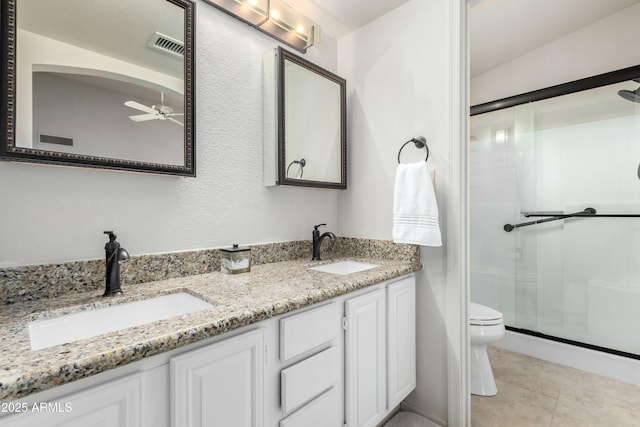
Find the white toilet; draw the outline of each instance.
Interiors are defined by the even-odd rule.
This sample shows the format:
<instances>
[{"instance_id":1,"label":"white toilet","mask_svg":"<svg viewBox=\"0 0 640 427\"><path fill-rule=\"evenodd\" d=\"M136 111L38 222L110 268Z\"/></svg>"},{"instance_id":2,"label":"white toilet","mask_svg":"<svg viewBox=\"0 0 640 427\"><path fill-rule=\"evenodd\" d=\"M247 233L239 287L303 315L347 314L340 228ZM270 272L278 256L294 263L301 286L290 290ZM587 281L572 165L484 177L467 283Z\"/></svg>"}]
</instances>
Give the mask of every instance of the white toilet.
<instances>
[{"instance_id":1,"label":"white toilet","mask_svg":"<svg viewBox=\"0 0 640 427\"><path fill-rule=\"evenodd\" d=\"M495 342L502 338L505 333L505 329L503 321L503 315L498 311L479 304L470 303L469 308L470 328L470 342L471 346L470 359L471 389L471 394L486 396L493 396L497 394L497 389L489 359L487 353L487 344Z\"/></svg>"}]
</instances>

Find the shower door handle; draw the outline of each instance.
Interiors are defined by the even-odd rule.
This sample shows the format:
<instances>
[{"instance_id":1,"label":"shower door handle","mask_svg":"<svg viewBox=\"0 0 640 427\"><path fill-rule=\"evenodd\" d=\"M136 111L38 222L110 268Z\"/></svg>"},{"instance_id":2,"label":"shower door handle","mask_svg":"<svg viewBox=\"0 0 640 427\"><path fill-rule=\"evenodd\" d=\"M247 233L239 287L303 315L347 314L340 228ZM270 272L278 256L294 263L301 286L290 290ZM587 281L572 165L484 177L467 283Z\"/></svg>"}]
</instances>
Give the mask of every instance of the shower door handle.
<instances>
[{"instance_id":1,"label":"shower door handle","mask_svg":"<svg viewBox=\"0 0 640 427\"><path fill-rule=\"evenodd\" d=\"M525 217L536 216L557 216L564 215L566 214L562 211L529 211L531 212L524 211L519 212Z\"/></svg>"},{"instance_id":2,"label":"shower door handle","mask_svg":"<svg viewBox=\"0 0 640 427\"><path fill-rule=\"evenodd\" d=\"M503 228L505 232L510 232L516 228L523 227L545 223L555 221L572 217L576 217L595 216L596 212L595 208L588 207L582 211L569 214L549 215L537 213L529 212L527 216L544 216L548 218L515 224L505 224Z\"/></svg>"},{"instance_id":3,"label":"shower door handle","mask_svg":"<svg viewBox=\"0 0 640 427\"><path fill-rule=\"evenodd\" d=\"M584 215L582 216L592 215L596 215L596 210L591 207L586 207L583 211L567 214L561 211L552 211L546 212L542 211L538 212L520 212L525 217L556 217L575 216Z\"/></svg>"}]
</instances>

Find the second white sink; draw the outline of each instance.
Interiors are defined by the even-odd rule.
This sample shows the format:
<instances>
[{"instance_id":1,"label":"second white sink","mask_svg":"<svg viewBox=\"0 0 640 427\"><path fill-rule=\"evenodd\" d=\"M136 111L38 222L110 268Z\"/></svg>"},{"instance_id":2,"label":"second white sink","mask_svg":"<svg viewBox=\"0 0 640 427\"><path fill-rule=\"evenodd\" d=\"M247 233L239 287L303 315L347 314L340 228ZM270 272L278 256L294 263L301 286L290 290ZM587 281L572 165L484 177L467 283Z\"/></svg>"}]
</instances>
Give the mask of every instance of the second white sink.
<instances>
[{"instance_id":1,"label":"second white sink","mask_svg":"<svg viewBox=\"0 0 640 427\"><path fill-rule=\"evenodd\" d=\"M333 263L309 268L312 270L328 273L340 275L346 275L359 272L368 270L374 268L379 267L379 265L362 262L358 261L347 260Z\"/></svg>"},{"instance_id":2,"label":"second white sink","mask_svg":"<svg viewBox=\"0 0 640 427\"><path fill-rule=\"evenodd\" d=\"M29 324L30 341L32 350L37 350L74 341L145 324L214 307L207 302L184 292L179 292L155 297L139 301L114 305L31 322Z\"/></svg>"}]
</instances>

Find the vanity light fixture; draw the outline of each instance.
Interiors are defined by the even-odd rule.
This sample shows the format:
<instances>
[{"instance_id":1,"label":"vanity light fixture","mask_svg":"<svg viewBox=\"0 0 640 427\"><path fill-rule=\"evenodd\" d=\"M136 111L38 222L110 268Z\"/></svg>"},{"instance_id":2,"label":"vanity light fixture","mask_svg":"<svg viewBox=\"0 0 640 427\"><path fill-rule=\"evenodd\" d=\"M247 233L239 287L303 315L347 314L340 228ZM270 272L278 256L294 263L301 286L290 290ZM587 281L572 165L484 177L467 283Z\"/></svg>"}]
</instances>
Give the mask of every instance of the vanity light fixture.
<instances>
[{"instance_id":1,"label":"vanity light fixture","mask_svg":"<svg viewBox=\"0 0 640 427\"><path fill-rule=\"evenodd\" d=\"M318 45L321 33L320 27L312 21L282 1L278 0L205 0L210 4L282 42L288 46L304 54L308 48L314 45Z\"/></svg>"}]
</instances>

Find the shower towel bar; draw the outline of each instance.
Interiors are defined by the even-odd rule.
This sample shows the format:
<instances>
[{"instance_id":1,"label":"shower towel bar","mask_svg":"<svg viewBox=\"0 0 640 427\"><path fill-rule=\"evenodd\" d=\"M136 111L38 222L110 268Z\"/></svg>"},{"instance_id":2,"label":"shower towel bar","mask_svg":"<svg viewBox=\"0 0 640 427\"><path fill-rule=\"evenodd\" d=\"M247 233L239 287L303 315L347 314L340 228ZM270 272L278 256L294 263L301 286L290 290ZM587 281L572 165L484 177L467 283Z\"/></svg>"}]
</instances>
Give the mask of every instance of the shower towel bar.
<instances>
[{"instance_id":1,"label":"shower towel bar","mask_svg":"<svg viewBox=\"0 0 640 427\"><path fill-rule=\"evenodd\" d=\"M503 228L506 232L511 232L513 229L533 225L564 219L579 215L582 216L593 216L597 211L593 208L587 208L582 211L571 214L564 214L543 219L516 224L505 224ZM539 215L544 216L549 216L542 213L536 213L532 212L527 214L530 216L535 216Z\"/></svg>"},{"instance_id":2,"label":"shower towel bar","mask_svg":"<svg viewBox=\"0 0 640 427\"><path fill-rule=\"evenodd\" d=\"M524 217L537 216L558 216L565 215L565 213L561 211L538 211L528 212L522 211L520 212Z\"/></svg>"},{"instance_id":3,"label":"shower towel bar","mask_svg":"<svg viewBox=\"0 0 640 427\"><path fill-rule=\"evenodd\" d=\"M580 212L582 213L568 214L559 214L565 217L640 217L640 214L590 214L586 212ZM536 214L530 214L529 217L548 216L550 215Z\"/></svg>"},{"instance_id":4,"label":"shower towel bar","mask_svg":"<svg viewBox=\"0 0 640 427\"><path fill-rule=\"evenodd\" d=\"M544 219L516 224L505 224L503 228L506 232L510 232L516 228L543 223L569 218L576 217L588 218L593 217L627 217L631 218L636 217L640 217L640 214L596 214L596 209L589 207L579 212L568 214L563 214ZM541 216L545 217L550 216L549 213L539 212L528 212L522 214L526 217L537 217ZM556 215L555 212L550 215Z\"/></svg>"}]
</instances>

